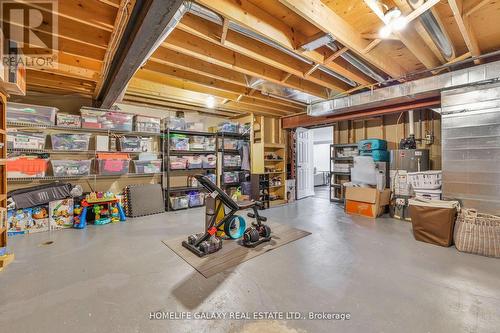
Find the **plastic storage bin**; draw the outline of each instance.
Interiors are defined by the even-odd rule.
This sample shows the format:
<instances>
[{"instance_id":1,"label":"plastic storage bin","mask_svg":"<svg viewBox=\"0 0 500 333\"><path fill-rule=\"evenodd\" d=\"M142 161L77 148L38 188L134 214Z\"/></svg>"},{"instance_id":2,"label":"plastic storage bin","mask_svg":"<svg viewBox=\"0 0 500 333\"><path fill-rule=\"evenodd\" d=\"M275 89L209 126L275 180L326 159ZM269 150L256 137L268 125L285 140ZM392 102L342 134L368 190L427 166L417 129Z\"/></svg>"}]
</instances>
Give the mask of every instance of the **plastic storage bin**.
<instances>
[{"instance_id":1,"label":"plastic storage bin","mask_svg":"<svg viewBox=\"0 0 500 333\"><path fill-rule=\"evenodd\" d=\"M219 124L218 129L219 132L232 133L239 133L239 125L238 123L228 122L224 122Z\"/></svg>"},{"instance_id":2,"label":"plastic storage bin","mask_svg":"<svg viewBox=\"0 0 500 333\"><path fill-rule=\"evenodd\" d=\"M376 162L389 162L390 160L390 152L386 150L373 150L369 151L361 151L361 156L372 156L373 160Z\"/></svg>"},{"instance_id":3,"label":"plastic storage bin","mask_svg":"<svg viewBox=\"0 0 500 333\"><path fill-rule=\"evenodd\" d=\"M92 160L51 160L53 175L57 177L72 176L87 176L91 174L91 164Z\"/></svg>"},{"instance_id":4,"label":"plastic storage bin","mask_svg":"<svg viewBox=\"0 0 500 333\"><path fill-rule=\"evenodd\" d=\"M358 149L362 151L381 150L387 150L387 141L379 139L365 139L367 140L363 140L359 141L358 145Z\"/></svg>"},{"instance_id":5,"label":"plastic storage bin","mask_svg":"<svg viewBox=\"0 0 500 333\"><path fill-rule=\"evenodd\" d=\"M208 151L215 151L216 149L216 138L214 137L208 137L205 143L205 150Z\"/></svg>"},{"instance_id":6,"label":"plastic storage bin","mask_svg":"<svg viewBox=\"0 0 500 333\"><path fill-rule=\"evenodd\" d=\"M99 109L86 107L82 107L80 110L82 119L82 128L105 129L115 130L120 131L132 131L133 125L133 115L124 113L111 111L103 109Z\"/></svg>"},{"instance_id":7,"label":"plastic storage bin","mask_svg":"<svg viewBox=\"0 0 500 333\"><path fill-rule=\"evenodd\" d=\"M40 150L45 148L46 137L47 135L42 133L22 132L8 132L7 139L7 147L10 149L25 149Z\"/></svg>"},{"instance_id":8,"label":"plastic storage bin","mask_svg":"<svg viewBox=\"0 0 500 333\"><path fill-rule=\"evenodd\" d=\"M203 206L205 197L203 193L197 192L190 192L188 195L189 202L188 204L190 208L196 207Z\"/></svg>"},{"instance_id":9,"label":"plastic storage bin","mask_svg":"<svg viewBox=\"0 0 500 333\"><path fill-rule=\"evenodd\" d=\"M40 125L55 125L56 116L58 109L53 107L42 106L9 102L7 105L7 121Z\"/></svg>"},{"instance_id":10,"label":"plastic storage bin","mask_svg":"<svg viewBox=\"0 0 500 333\"><path fill-rule=\"evenodd\" d=\"M121 175L129 173L129 164L130 159L128 154L98 154L96 159L97 163L97 168L98 174L103 175Z\"/></svg>"},{"instance_id":11,"label":"plastic storage bin","mask_svg":"<svg viewBox=\"0 0 500 333\"><path fill-rule=\"evenodd\" d=\"M159 118L136 115L135 118L135 126L134 124L135 131L141 132L156 133L160 133L161 131L161 121Z\"/></svg>"},{"instance_id":12,"label":"plastic storage bin","mask_svg":"<svg viewBox=\"0 0 500 333\"><path fill-rule=\"evenodd\" d=\"M187 168L187 158L182 157L170 156L169 165L170 169L173 170L182 170Z\"/></svg>"},{"instance_id":13,"label":"plastic storage bin","mask_svg":"<svg viewBox=\"0 0 500 333\"><path fill-rule=\"evenodd\" d=\"M229 150L235 150L239 147L238 146L239 141L235 139L224 138L221 142L223 141L223 148ZM222 149L222 146L218 148Z\"/></svg>"},{"instance_id":14,"label":"plastic storage bin","mask_svg":"<svg viewBox=\"0 0 500 333\"><path fill-rule=\"evenodd\" d=\"M184 209L189 207L189 197L185 195L181 195L183 196L172 196L169 198L170 202L170 205L171 209L175 210Z\"/></svg>"},{"instance_id":15,"label":"plastic storage bin","mask_svg":"<svg viewBox=\"0 0 500 333\"><path fill-rule=\"evenodd\" d=\"M238 155L224 155L224 166L227 167L240 167L241 165L241 157Z\"/></svg>"},{"instance_id":16,"label":"plastic storage bin","mask_svg":"<svg viewBox=\"0 0 500 333\"><path fill-rule=\"evenodd\" d=\"M62 133L60 134L51 134L52 148L54 150L72 150L85 151L89 149L90 134L66 134Z\"/></svg>"},{"instance_id":17,"label":"plastic storage bin","mask_svg":"<svg viewBox=\"0 0 500 333\"><path fill-rule=\"evenodd\" d=\"M189 146L190 150L205 150L207 141L206 137L202 136L191 136L189 139Z\"/></svg>"},{"instance_id":18,"label":"plastic storage bin","mask_svg":"<svg viewBox=\"0 0 500 333\"><path fill-rule=\"evenodd\" d=\"M186 123L184 118L172 117L171 117L167 119L167 127L172 130L186 130Z\"/></svg>"},{"instance_id":19,"label":"plastic storage bin","mask_svg":"<svg viewBox=\"0 0 500 333\"><path fill-rule=\"evenodd\" d=\"M425 171L423 172L414 172L408 173L408 182L412 185L413 189L418 190L431 190L440 189L442 185L442 171Z\"/></svg>"},{"instance_id":20,"label":"plastic storage bin","mask_svg":"<svg viewBox=\"0 0 500 333\"><path fill-rule=\"evenodd\" d=\"M182 151L182 150L186 151L189 150L189 138L185 135L175 134L171 134L169 139L170 145L170 150Z\"/></svg>"},{"instance_id":21,"label":"plastic storage bin","mask_svg":"<svg viewBox=\"0 0 500 333\"><path fill-rule=\"evenodd\" d=\"M135 173L141 174L160 173L161 171L161 160L145 160L141 161L139 160L135 160L133 161Z\"/></svg>"},{"instance_id":22,"label":"plastic storage bin","mask_svg":"<svg viewBox=\"0 0 500 333\"><path fill-rule=\"evenodd\" d=\"M224 183L228 184L229 183L235 183L239 182L239 172L225 172L224 171L223 176Z\"/></svg>"},{"instance_id":23,"label":"plastic storage bin","mask_svg":"<svg viewBox=\"0 0 500 333\"><path fill-rule=\"evenodd\" d=\"M201 132L205 130L204 124L201 122L186 122L186 130L191 131L196 131Z\"/></svg>"},{"instance_id":24,"label":"plastic storage bin","mask_svg":"<svg viewBox=\"0 0 500 333\"><path fill-rule=\"evenodd\" d=\"M119 150L123 152L148 152L152 151L152 138L146 137L128 137L124 136L119 138Z\"/></svg>"},{"instance_id":25,"label":"plastic storage bin","mask_svg":"<svg viewBox=\"0 0 500 333\"><path fill-rule=\"evenodd\" d=\"M202 167L206 169L208 169L215 168L217 159L216 155L214 155L210 154L212 155L207 155L202 157Z\"/></svg>"},{"instance_id":26,"label":"plastic storage bin","mask_svg":"<svg viewBox=\"0 0 500 333\"><path fill-rule=\"evenodd\" d=\"M12 178L37 177L45 177L48 167L48 159L45 159L33 157L17 157L13 158L9 158L6 163L7 169L7 177Z\"/></svg>"},{"instance_id":27,"label":"plastic storage bin","mask_svg":"<svg viewBox=\"0 0 500 333\"><path fill-rule=\"evenodd\" d=\"M185 156L183 157L187 159L187 163L188 169L201 169L203 164L203 161L201 156Z\"/></svg>"},{"instance_id":28,"label":"plastic storage bin","mask_svg":"<svg viewBox=\"0 0 500 333\"><path fill-rule=\"evenodd\" d=\"M61 127L74 128L81 128L81 116L79 115L68 114L64 113L60 113L58 112L56 117L57 119L57 126Z\"/></svg>"}]
</instances>

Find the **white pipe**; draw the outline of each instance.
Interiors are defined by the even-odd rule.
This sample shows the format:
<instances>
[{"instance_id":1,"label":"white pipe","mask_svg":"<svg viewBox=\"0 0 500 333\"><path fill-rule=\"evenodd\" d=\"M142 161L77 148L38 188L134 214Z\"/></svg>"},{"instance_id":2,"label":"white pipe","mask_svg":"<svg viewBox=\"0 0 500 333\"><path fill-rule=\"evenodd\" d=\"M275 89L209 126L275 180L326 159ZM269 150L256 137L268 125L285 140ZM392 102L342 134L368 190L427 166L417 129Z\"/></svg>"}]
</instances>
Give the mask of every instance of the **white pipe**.
<instances>
[{"instance_id":1,"label":"white pipe","mask_svg":"<svg viewBox=\"0 0 500 333\"><path fill-rule=\"evenodd\" d=\"M414 111L412 110L410 111L408 111L409 121L409 134L410 136L414 136L415 132L414 125Z\"/></svg>"}]
</instances>

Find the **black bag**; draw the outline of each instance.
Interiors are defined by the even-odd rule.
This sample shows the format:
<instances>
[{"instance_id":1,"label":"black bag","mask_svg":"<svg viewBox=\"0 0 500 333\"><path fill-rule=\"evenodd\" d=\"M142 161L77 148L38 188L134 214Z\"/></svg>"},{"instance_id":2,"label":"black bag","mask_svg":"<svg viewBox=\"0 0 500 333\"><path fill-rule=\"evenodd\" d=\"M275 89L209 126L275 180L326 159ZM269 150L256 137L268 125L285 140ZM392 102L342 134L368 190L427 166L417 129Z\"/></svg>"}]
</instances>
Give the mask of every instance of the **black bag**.
<instances>
[{"instance_id":1,"label":"black bag","mask_svg":"<svg viewBox=\"0 0 500 333\"><path fill-rule=\"evenodd\" d=\"M16 209L22 209L47 204L52 201L64 199L70 197L70 193L73 187L71 184L65 183L52 183L50 184L40 185L28 188L11 191L7 195L12 198L16 206Z\"/></svg>"}]
</instances>

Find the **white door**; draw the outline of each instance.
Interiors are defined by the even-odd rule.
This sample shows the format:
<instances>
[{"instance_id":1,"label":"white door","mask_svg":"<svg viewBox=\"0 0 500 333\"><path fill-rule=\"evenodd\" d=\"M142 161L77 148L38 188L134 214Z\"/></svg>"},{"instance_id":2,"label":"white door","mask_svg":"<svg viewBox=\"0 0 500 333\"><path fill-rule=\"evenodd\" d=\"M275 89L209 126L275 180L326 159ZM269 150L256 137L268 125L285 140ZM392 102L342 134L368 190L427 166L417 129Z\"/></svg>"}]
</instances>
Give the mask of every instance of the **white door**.
<instances>
[{"instance_id":1,"label":"white door","mask_svg":"<svg viewBox=\"0 0 500 333\"><path fill-rule=\"evenodd\" d=\"M312 131L302 128L297 128L296 133L296 145L297 167L297 199L299 199L314 195L314 175L313 160L314 162L313 153L313 135Z\"/></svg>"}]
</instances>

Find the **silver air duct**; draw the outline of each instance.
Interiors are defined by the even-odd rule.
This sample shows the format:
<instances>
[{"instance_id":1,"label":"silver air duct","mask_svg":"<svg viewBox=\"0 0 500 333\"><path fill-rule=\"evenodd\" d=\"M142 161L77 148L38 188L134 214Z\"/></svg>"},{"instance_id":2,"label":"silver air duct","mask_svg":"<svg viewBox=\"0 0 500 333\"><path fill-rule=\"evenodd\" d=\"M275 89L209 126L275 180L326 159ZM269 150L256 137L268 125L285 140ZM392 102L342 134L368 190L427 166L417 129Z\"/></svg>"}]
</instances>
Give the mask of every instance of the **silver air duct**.
<instances>
[{"instance_id":1,"label":"silver air duct","mask_svg":"<svg viewBox=\"0 0 500 333\"><path fill-rule=\"evenodd\" d=\"M448 37L442 29L437 19L431 10L429 10L424 13L418 18L438 48L445 59L449 61L453 59L455 55L454 49L452 44ZM413 10L414 10L421 6L425 1L423 0L407 0L407 2Z\"/></svg>"},{"instance_id":2,"label":"silver air duct","mask_svg":"<svg viewBox=\"0 0 500 333\"><path fill-rule=\"evenodd\" d=\"M441 90L483 83L486 82L500 80L500 61L490 63L429 77L407 82L387 87L325 101L314 103L308 106L308 114L314 116L333 115L356 111L368 108L378 107L389 104L394 104L408 102L424 98L437 96Z\"/></svg>"}]
</instances>

